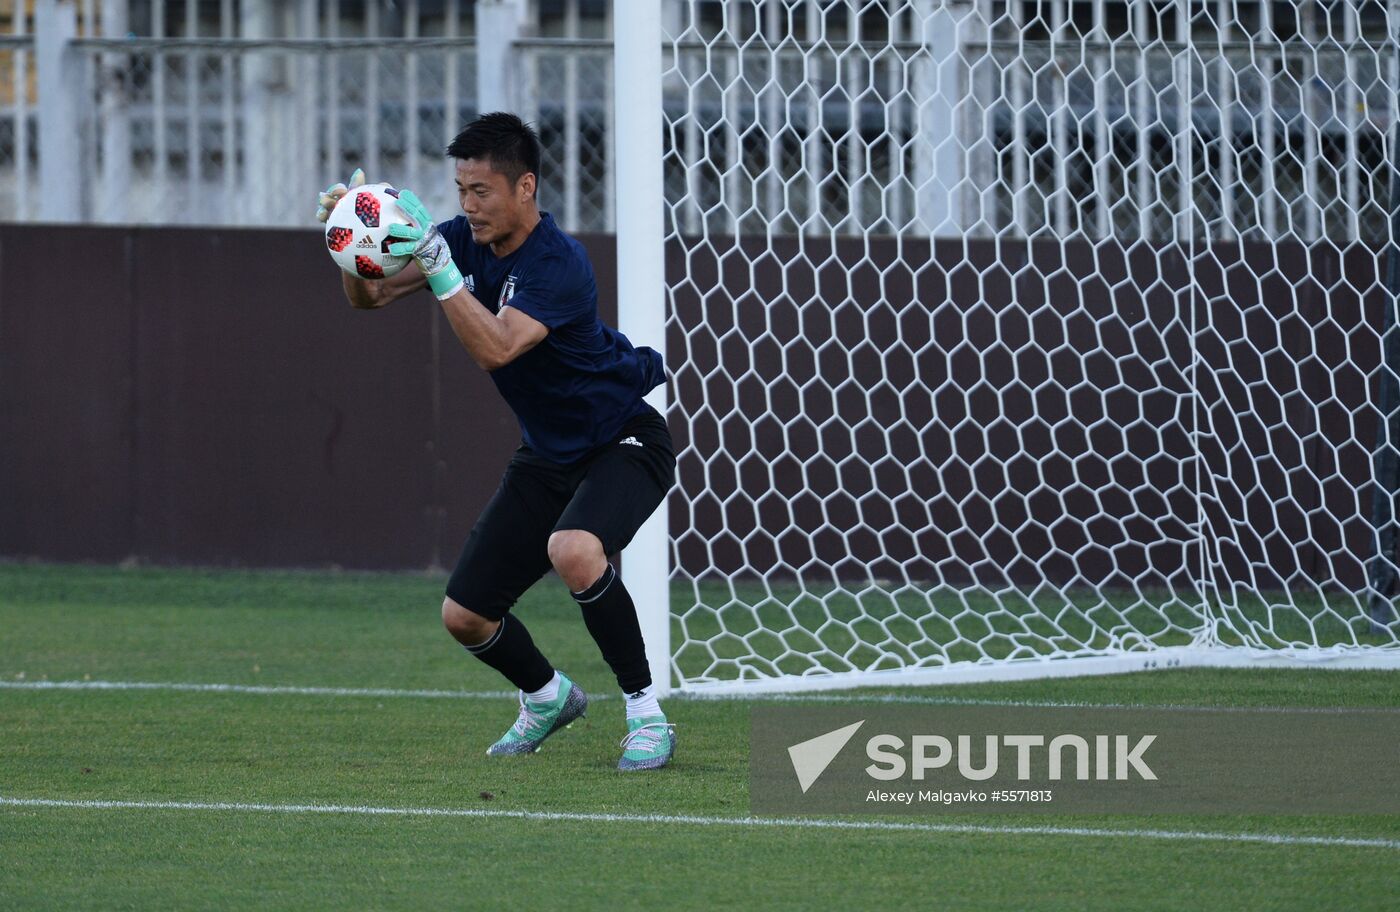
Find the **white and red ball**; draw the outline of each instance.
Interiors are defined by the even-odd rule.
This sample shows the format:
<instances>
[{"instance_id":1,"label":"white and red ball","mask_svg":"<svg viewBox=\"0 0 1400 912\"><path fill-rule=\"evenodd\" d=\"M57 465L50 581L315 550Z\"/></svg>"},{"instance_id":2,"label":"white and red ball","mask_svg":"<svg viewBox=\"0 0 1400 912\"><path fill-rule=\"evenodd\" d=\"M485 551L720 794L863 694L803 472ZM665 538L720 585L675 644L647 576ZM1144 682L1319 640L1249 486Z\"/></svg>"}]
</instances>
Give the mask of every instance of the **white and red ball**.
<instances>
[{"instance_id":1,"label":"white and red ball","mask_svg":"<svg viewBox=\"0 0 1400 912\"><path fill-rule=\"evenodd\" d=\"M381 279L395 275L407 265L412 257L391 255L388 251L389 244L401 241L390 236L388 230L391 224L411 224L395 202L399 192L386 182L353 188L340 200L327 218L325 234L327 246L333 259L345 272L367 279Z\"/></svg>"}]
</instances>

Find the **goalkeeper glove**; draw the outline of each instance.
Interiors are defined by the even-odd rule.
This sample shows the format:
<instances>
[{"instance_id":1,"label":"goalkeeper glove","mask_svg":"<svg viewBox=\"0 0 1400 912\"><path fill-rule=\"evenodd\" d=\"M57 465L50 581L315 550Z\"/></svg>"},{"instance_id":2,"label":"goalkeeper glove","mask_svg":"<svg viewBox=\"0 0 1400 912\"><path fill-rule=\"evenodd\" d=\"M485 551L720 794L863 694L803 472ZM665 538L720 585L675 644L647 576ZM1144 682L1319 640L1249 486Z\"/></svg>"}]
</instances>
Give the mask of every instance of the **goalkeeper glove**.
<instances>
[{"instance_id":1,"label":"goalkeeper glove","mask_svg":"<svg viewBox=\"0 0 1400 912\"><path fill-rule=\"evenodd\" d=\"M393 255L411 255L415 258L431 289L440 301L449 298L463 288L463 278L453 259L448 245L421 201L411 190L400 190L397 200L399 207L414 224L410 225L392 224L387 231L391 237L404 239L389 245L388 252Z\"/></svg>"},{"instance_id":2,"label":"goalkeeper glove","mask_svg":"<svg viewBox=\"0 0 1400 912\"><path fill-rule=\"evenodd\" d=\"M335 183L319 194L318 201L319 207L316 213L317 221L325 222L339 200L351 190L366 183L366 176L362 168L357 168L350 177L349 183Z\"/></svg>"}]
</instances>

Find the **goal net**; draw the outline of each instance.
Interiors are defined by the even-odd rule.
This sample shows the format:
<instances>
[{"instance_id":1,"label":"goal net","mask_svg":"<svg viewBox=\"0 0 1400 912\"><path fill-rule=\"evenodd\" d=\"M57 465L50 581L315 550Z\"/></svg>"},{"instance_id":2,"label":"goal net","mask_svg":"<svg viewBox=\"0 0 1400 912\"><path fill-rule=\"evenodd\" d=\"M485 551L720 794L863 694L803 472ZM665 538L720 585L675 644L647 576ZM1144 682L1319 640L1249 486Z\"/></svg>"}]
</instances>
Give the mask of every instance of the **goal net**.
<instances>
[{"instance_id":1,"label":"goal net","mask_svg":"<svg viewBox=\"0 0 1400 912\"><path fill-rule=\"evenodd\" d=\"M684 690L780 689L1003 678L1265 660L1400 665L1396 572L1397 342L1391 221L1397 78L1393 4L1372 2L867 0L729 0L664 5L662 45L668 362L674 371L669 414L678 436L679 488L670 501L672 674Z\"/></svg>"}]
</instances>

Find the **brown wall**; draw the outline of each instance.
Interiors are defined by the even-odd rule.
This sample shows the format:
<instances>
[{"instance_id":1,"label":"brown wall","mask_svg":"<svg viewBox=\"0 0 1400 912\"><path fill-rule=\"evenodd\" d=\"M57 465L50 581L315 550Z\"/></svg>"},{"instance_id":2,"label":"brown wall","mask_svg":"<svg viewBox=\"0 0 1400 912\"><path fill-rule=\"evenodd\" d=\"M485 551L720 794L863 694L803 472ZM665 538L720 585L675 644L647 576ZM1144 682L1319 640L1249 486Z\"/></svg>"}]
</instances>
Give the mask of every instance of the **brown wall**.
<instances>
[{"instance_id":1,"label":"brown wall","mask_svg":"<svg viewBox=\"0 0 1400 912\"><path fill-rule=\"evenodd\" d=\"M672 527L686 571L796 570L815 561L844 576L987 582L1040 579L1101 585L1183 585L1199 568L1195 451L1202 453L1206 531L1219 583L1250 578L1267 588L1308 576L1356 584L1369 547L1371 396L1378 364L1379 276L1371 251L1243 245L1183 252L1106 244L777 240L773 246L715 240L667 250L670 275L683 276L670 335L676 400L682 495L672 498ZM352 312L313 232L0 226L0 554L65 559L388 568L448 565L518 440L515 423L426 294L378 313ZM588 237L606 320L614 317L613 239ZM81 249L81 275L63 275L54 251Z\"/></svg>"},{"instance_id":2,"label":"brown wall","mask_svg":"<svg viewBox=\"0 0 1400 912\"><path fill-rule=\"evenodd\" d=\"M0 226L0 554L101 562L134 556L155 562L245 565L336 565L365 568L450 566L471 523L494 489L520 434L487 376L472 365L427 293L378 312L351 311L341 295L338 278L312 232L290 231L73 228ZM597 255L595 264L609 319L615 297L611 255ZM81 252L82 276L56 275L54 253L70 245Z\"/></svg>"}]
</instances>

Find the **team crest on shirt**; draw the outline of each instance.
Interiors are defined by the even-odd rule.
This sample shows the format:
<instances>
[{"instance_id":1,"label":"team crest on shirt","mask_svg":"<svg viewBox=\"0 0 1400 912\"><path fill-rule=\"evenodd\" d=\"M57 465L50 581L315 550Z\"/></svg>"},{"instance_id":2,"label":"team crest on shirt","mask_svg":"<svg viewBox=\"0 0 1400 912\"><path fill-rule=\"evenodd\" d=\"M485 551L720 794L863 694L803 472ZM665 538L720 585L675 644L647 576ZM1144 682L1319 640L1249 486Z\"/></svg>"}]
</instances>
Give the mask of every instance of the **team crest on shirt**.
<instances>
[{"instance_id":1,"label":"team crest on shirt","mask_svg":"<svg viewBox=\"0 0 1400 912\"><path fill-rule=\"evenodd\" d=\"M516 275L510 275L507 280L502 290L498 303L498 309L507 305L515 293L516 279Z\"/></svg>"}]
</instances>

